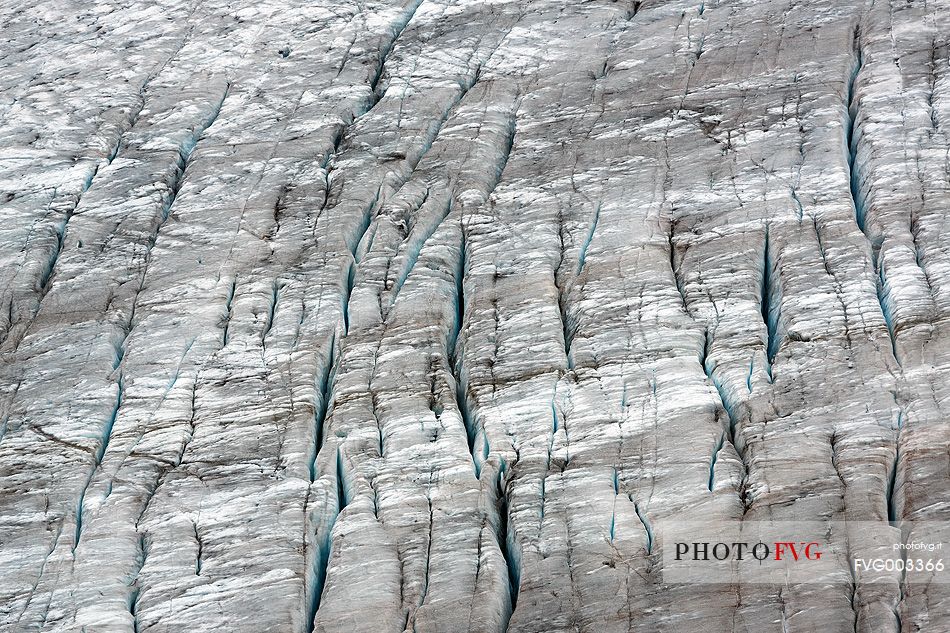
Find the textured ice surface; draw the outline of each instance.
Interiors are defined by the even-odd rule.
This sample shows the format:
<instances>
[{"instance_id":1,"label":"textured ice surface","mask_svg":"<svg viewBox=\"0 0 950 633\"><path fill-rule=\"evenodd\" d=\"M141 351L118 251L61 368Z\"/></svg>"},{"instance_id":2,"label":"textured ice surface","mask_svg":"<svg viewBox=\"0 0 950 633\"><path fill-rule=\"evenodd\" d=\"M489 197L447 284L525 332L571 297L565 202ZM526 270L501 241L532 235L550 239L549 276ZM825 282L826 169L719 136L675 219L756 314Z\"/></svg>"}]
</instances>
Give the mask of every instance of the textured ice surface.
<instances>
[{"instance_id":1,"label":"textured ice surface","mask_svg":"<svg viewBox=\"0 0 950 633\"><path fill-rule=\"evenodd\" d=\"M946 244L950 189L949 2L421 0L357 1L39 0L0 7L0 630L100 632L699 632L945 632L950 630L949 585L855 584L845 565L835 582L787 587L664 585L657 545L664 520L947 520L950 516L950 249Z\"/></svg>"}]
</instances>

